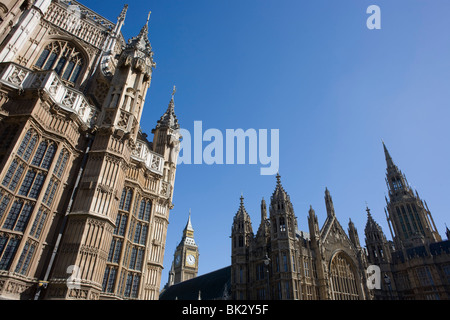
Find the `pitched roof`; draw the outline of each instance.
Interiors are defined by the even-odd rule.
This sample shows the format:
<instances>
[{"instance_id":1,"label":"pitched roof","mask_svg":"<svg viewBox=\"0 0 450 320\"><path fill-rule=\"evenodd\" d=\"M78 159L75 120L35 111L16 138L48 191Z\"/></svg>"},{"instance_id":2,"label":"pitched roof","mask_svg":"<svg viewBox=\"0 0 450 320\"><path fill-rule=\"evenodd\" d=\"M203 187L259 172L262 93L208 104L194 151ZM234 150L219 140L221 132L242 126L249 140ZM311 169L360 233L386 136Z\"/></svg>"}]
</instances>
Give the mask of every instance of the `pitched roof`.
<instances>
[{"instance_id":1,"label":"pitched roof","mask_svg":"<svg viewBox=\"0 0 450 320\"><path fill-rule=\"evenodd\" d=\"M229 266L204 275L199 276L189 280L178 283L169 287L162 292L159 297L159 300L199 300L199 292L201 300L219 300L224 298L224 295L229 297L231 294L231 266Z\"/></svg>"}]
</instances>

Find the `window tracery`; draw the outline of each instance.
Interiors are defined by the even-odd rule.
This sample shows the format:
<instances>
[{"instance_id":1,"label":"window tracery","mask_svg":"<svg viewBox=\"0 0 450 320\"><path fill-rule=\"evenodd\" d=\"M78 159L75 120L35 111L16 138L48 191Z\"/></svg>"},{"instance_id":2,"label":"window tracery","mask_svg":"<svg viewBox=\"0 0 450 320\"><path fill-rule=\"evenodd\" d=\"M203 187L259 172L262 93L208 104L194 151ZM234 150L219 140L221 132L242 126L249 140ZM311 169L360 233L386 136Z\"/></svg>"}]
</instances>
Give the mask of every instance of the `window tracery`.
<instances>
[{"instance_id":1,"label":"window tracery","mask_svg":"<svg viewBox=\"0 0 450 320\"><path fill-rule=\"evenodd\" d=\"M68 42L60 41L54 41L47 45L34 65L41 70L53 70L64 80L74 83L78 80L84 65L84 60L80 51Z\"/></svg>"}]
</instances>

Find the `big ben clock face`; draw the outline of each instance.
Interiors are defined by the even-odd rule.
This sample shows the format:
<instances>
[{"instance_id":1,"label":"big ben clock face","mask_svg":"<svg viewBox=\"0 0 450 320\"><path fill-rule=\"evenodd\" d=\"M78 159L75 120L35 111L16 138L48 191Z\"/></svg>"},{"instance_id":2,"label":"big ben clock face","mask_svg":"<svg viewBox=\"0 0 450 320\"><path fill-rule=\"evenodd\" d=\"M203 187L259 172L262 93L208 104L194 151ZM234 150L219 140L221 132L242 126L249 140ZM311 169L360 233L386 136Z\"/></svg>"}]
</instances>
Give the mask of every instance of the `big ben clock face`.
<instances>
[{"instance_id":1,"label":"big ben clock face","mask_svg":"<svg viewBox=\"0 0 450 320\"><path fill-rule=\"evenodd\" d=\"M181 256L178 254L175 259L175 264L178 266L180 264L181 260Z\"/></svg>"},{"instance_id":2,"label":"big ben clock face","mask_svg":"<svg viewBox=\"0 0 450 320\"><path fill-rule=\"evenodd\" d=\"M192 266L194 266L196 261L196 259L194 255L190 254L186 257L186 261L187 265Z\"/></svg>"}]
</instances>

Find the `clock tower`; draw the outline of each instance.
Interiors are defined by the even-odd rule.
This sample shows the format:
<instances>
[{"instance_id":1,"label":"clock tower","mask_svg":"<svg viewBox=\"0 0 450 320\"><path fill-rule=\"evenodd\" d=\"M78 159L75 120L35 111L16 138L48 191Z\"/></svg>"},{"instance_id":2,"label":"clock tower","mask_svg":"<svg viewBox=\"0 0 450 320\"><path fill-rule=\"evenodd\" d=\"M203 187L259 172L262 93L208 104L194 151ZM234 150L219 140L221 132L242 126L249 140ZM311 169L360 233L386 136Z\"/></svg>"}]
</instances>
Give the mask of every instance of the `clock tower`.
<instances>
[{"instance_id":1,"label":"clock tower","mask_svg":"<svg viewBox=\"0 0 450 320\"><path fill-rule=\"evenodd\" d=\"M175 251L173 265L172 270L173 284L188 280L196 277L198 272L198 262L199 254L198 247L194 239L194 230L192 226L191 219L191 212L189 212L189 217L186 226L183 231L182 239L177 247Z\"/></svg>"}]
</instances>

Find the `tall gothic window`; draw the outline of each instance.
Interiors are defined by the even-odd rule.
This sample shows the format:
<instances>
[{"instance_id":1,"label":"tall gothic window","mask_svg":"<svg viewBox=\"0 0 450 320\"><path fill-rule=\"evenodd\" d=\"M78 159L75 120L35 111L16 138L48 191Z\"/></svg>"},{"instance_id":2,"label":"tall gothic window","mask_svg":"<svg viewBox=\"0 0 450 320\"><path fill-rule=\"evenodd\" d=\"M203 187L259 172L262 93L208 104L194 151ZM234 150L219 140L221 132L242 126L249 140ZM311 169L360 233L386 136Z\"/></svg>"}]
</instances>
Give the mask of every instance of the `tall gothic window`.
<instances>
[{"instance_id":1,"label":"tall gothic window","mask_svg":"<svg viewBox=\"0 0 450 320\"><path fill-rule=\"evenodd\" d=\"M142 199L139 210L139 214L138 218L142 220L149 221L150 219L151 204L150 200L146 199Z\"/></svg>"},{"instance_id":2,"label":"tall gothic window","mask_svg":"<svg viewBox=\"0 0 450 320\"><path fill-rule=\"evenodd\" d=\"M18 238L12 237L10 238L6 236L0 236L0 270L8 270L11 264L20 241Z\"/></svg>"},{"instance_id":3,"label":"tall gothic window","mask_svg":"<svg viewBox=\"0 0 450 320\"><path fill-rule=\"evenodd\" d=\"M24 275L26 275L27 272L33 255L36 247L35 244L32 244L28 242L26 242L23 250L19 260L16 267L15 272Z\"/></svg>"},{"instance_id":4,"label":"tall gothic window","mask_svg":"<svg viewBox=\"0 0 450 320\"><path fill-rule=\"evenodd\" d=\"M114 283L116 278L117 268L113 267L107 267L104 275L102 289L105 292L112 293L114 288Z\"/></svg>"},{"instance_id":5,"label":"tall gothic window","mask_svg":"<svg viewBox=\"0 0 450 320\"><path fill-rule=\"evenodd\" d=\"M281 232L285 232L286 230L286 224L285 219L284 217L280 217L279 220L279 227Z\"/></svg>"},{"instance_id":6,"label":"tall gothic window","mask_svg":"<svg viewBox=\"0 0 450 320\"><path fill-rule=\"evenodd\" d=\"M125 211L129 212L131 204L132 197L133 193L131 189L125 188L124 187L119 205L119 209Z\"/></svg>"},{"instance_id":7,"label":"tall gothic window","mask_svg":"<svg viewBox=\"0 0 450 320\"><path fill-rule=\"evenodd\" d=\"M33 224L30 232L30 236L32 236L36 238L37 239L39 239L41 232L44 226L45 221L48 213L44 210L41 207L38 212Z\"/></svg>"},{"instance_id":8,"label":"tall gothic window","mask_svg":"<svg viewBox=\"0 0 450 320\"><path fill-rule=\"evenodd\" d=\"M47 45L36 62L35 66L43 70L53 70L64 80L74 83L76 82L83 68L84 62L81 54L74 46L67 42L61 41L56 41Z\"/></svg>"},{"instance_id":9,"label":"tall gothic window","mask_svg":"<svg viewBox=\"0 0 450 320\"><path fill-rule=\"evenodd\" d=\"M331 263L331 280L333 298L336 300L358 300L359 298L355 273L355 269L353 264L350 260L343 252L336 254Z\"/></svg>"},{"instance_id":10,"label":"tall gothic window","mask_svg":"<svg viewBox=\"0 0 450 320\"><path fill-rule=\"evenodd\" d=\"M69 154L67 150L68 149L63 149L60 154L55 167L54 170L54 174L59 178L61 178L67 163L69 158Z\"/></svg>"}]
</instances>

